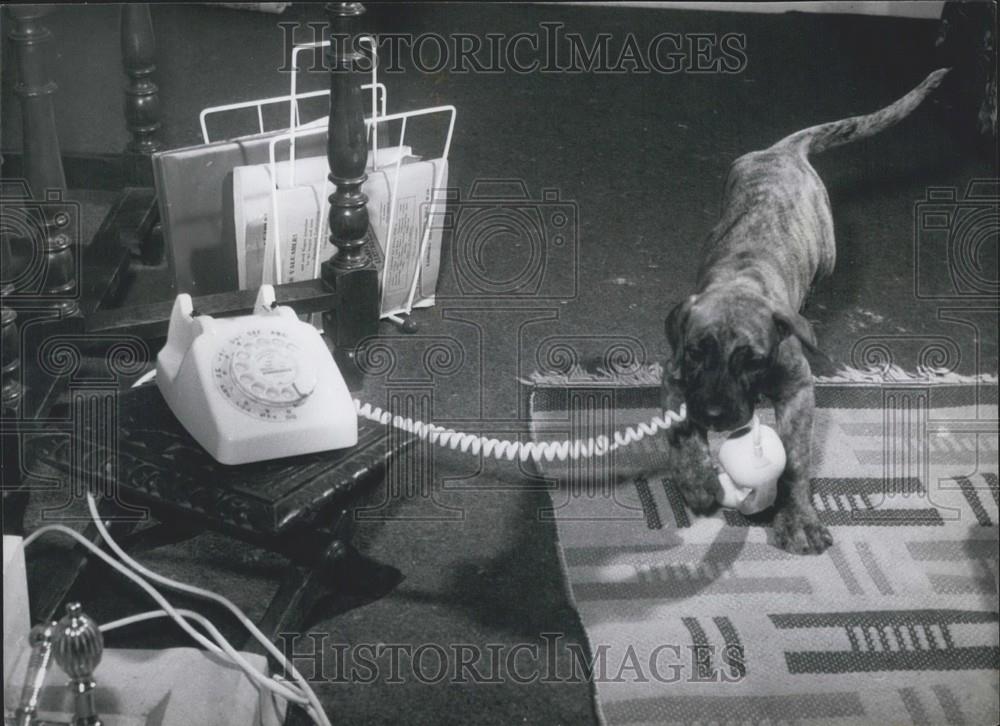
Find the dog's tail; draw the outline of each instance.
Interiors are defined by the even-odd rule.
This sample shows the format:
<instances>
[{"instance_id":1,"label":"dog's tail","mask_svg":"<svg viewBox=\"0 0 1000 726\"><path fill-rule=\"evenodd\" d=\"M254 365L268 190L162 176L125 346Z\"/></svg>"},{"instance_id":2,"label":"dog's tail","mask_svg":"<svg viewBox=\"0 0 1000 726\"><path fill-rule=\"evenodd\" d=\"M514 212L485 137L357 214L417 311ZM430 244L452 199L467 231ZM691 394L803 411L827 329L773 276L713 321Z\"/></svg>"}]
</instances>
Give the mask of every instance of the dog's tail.
<instances>
[{"instance_id":1,"label":"dog's tail","mask_svg":"<svg viewBox=\"0 0 1000 726\"><path fill-rule=\"evenodd\" d=\"M810 127L792 134L786 137L771 147L776 150L783 149L793 150L806 154L816 153L860 139L872 136L892 126L913 112L930 93L938 87L950 69L942 68L931 73L915 88L894 103L876 112Z\"/></svg>"}]
</instances>

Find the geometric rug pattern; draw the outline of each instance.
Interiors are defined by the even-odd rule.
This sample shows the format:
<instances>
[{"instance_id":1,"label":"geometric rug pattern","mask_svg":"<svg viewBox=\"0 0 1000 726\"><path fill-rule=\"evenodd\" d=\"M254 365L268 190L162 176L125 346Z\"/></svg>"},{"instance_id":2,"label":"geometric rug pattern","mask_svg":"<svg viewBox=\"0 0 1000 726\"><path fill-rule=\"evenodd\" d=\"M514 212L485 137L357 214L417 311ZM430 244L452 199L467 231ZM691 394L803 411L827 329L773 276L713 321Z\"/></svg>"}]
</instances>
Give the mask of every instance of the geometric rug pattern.
<instances>
[{"instance_id":1,"label":"geometric rug pattern","mask_svg":"<svg viewBox=\"0 0 1000 726\"><path fill-rule=\"evenodd\" d=\"M541 462L538 472L549 481L552 507L540 516L555 518L569 595L578 610L588 638L589 652L577 654L580 669L591 677L598 716L605 724L995 724L998 708L998 474L996 385L818 385L812 473L814 504L836 543L821 556L796 556L776 548L767 516L748 518L730 509L695 517L660 470L667 451L661 435L595 460ZM530 400L533 437L537 442L607 435L658 415L659 387L619 385L607 381L535 387ZM759 411L764 423L774 422L770 410Z\"/></svg>"}]
</instances>

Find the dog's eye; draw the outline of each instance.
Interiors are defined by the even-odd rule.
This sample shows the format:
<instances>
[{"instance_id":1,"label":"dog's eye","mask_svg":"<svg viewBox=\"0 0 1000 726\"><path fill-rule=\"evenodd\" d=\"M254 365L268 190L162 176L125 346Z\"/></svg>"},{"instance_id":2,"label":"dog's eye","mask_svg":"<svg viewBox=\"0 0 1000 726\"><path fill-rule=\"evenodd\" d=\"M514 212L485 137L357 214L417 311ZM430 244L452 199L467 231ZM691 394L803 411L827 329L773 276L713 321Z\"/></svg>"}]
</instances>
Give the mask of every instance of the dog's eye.
<instances>
[{"instance_id":1,"label":"dog's eye","mask_svg":"<svg viewBox=\"0 0 1000 726\"><path fill-rule=\"evenodd\" d=\"M767 367L768 363L767 359L763 357L754 355L750 355L746 360L745 365L745 369L752 371L759 371L764 369Z\"/></svg>"}]
</instances>

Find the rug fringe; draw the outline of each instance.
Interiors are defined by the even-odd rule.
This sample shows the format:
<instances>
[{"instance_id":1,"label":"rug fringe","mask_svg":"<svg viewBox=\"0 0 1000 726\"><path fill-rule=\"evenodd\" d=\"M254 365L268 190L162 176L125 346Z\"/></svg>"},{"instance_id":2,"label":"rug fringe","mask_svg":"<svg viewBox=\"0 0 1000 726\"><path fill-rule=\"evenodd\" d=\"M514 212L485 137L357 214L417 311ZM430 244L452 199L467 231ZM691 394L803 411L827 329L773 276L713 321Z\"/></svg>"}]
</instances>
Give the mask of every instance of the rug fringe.
<instances>
[{"instance_id":1,"label":"rug fringe","mask_svg":"<svg viewBox=\"0 0 1000 726\"><path fill-rule=\"evenodd\" d=\"M815 383L909 383L965 385L985 383L997 385L998 377L994 374L963 375L950 370L921 366L914 372L909 372L897 365L892 364L886 367L862 369L845 366L839 369L831 376L814 376Z\"/></svg>"},{"instance_id":2,"label":"rug fringe","mask_svg":"<svg viewBox=\"0 0 1000 726\"><path fill-rule=\"evenodd\" d=\"M815 376L814 381L818 384L858 384L907 383L964 385L979 384L998 384L998 377L994 374L962 375L952 371L920 366L916 372L909 372L894 364L880 368L859 369L847 366L841 367L831 376ZM565 372L533 372L527 379L519 378L520 382L526 385L549 387L588 384L612 384L620 386L634 386L659 385L662 380L662 364L655 363L625 371L615 371L600 367L590 370L578 364Z\"/></svg>"},{"instance_id":3,"label":"rug fringe","mask_svg":"<svg viewBox=\"0 0 1000 726\"><path fill-rule=\"evenodd\" d=\"M662 364L656 363L626 371L613 371L603 367L591 369L576 364L567 372L545 372L535 371L527 379L519 378L520 382L526 385L543 386L558 386L577 385L590 383L599 384L611 383L623 386L644 386L659 385L662 380Z\"/></svg>"}]
</instances>

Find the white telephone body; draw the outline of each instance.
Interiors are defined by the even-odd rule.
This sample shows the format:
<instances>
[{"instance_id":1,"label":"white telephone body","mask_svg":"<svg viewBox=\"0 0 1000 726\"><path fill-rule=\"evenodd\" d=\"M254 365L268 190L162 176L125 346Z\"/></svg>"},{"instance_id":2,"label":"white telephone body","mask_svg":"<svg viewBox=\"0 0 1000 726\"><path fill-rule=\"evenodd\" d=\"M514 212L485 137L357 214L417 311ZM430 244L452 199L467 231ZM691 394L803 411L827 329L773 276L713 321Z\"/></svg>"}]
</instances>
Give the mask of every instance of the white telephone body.
<instances>
[{"instance_id":1,"label":"white telephone body","mask_svg":"<svg viewBox=\"0 0 1000 726\"><path fill-rule=\"evenodd\" d=\"M353 399L319 331L299 319L290 307L276 305L273 286L263 285L259 290L252 316L216 319L206 315L194 315L191 295L181 293L174 302L166 344L157 356L156 381L167 404L189 433L220 463L234 465L353 446L357 443L357 421Z\"/></svg>"}]
</instances>

